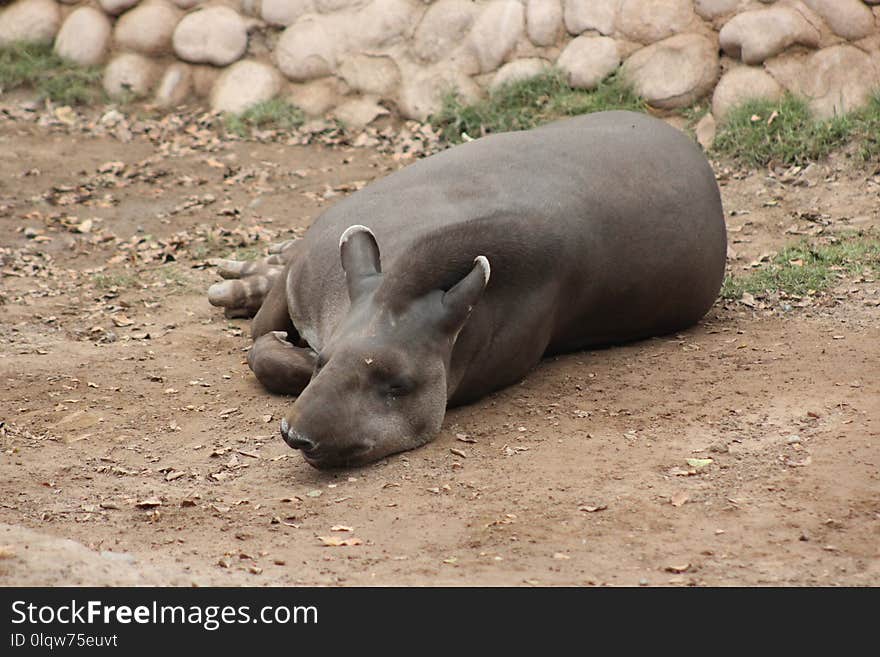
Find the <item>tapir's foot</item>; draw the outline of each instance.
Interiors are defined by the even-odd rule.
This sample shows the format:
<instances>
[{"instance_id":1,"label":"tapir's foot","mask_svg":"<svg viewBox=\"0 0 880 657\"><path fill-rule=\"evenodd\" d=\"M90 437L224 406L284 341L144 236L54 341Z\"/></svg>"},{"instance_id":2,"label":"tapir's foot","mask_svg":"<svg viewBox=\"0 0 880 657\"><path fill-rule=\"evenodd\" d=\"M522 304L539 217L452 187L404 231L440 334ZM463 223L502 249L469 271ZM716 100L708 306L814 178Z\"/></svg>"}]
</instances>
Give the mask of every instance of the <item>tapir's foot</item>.
<instances>
[{"instance_id":1,"label":"tapir's foot","mask_svg":"<svg viewBox=\"0 0 880 657\"><path fill-rule=\"evenodd\" d=\"M208 300L212 305L223 307L225 316L229 318L254 316L263 303L269 290L282 273L292 254L293 240L269 246L270 256L254 261L241 261L225 259L215 259L210 262L218 267L218 274L226 280L213 284L208 291Z\"/></svg>"},{"instance_id":2,"label":"tapir's foot","mask_svg":"<svg viewBox=\"0 0 880 657\"><path fill-rule=\"evenodd\" d=\"M309 383L313 374L316 357L315 352L308 348L296 347L287 340L287 334L282 331L272 331L257 338L248 353L248 365L262 385L270 391L282 394L299 395Z\"/></svg>"}]
</instances>

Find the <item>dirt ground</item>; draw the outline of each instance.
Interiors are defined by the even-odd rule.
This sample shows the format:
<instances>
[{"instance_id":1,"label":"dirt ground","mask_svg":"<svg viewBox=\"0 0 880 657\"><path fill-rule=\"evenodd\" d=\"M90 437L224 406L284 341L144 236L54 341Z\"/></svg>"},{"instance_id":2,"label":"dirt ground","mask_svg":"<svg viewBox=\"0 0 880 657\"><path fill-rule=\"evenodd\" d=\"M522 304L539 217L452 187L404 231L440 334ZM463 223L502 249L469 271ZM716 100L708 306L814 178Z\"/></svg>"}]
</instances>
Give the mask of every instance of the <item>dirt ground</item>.
<instances>
[{"instance_id":1,"label":"dirt ground","mask_svg":"<svg viewBox=\"0 0 880 657\"><path fill-rule=\"evenodd\" d=\"M447 415L441 434L428 446L350 471L318 472L281 441L277 424L291 400L263 392L245 364L249 322L226 319L206 301L205 290L216 278L209 256L262 254L269 243L298 235L325 206L408 161L367 148L215 140L197 129L171 148L137 129L95 135L59 120L43 125L7 114L0 117L0 519L0 584L60 585L114 583L86 570L59 567L57 552L41 560L34 536L70 538L95 553L151 574L149 582L183 585L880 585L880 272L841 279L830 295L718 303L700 325L682 333L626 346L548 359L520 384ZM803 170L745 172L717 163L730 233L730 268L738 274L800 235L880 226L880 176L839 156Z\"/></svg>"}]
</instances>

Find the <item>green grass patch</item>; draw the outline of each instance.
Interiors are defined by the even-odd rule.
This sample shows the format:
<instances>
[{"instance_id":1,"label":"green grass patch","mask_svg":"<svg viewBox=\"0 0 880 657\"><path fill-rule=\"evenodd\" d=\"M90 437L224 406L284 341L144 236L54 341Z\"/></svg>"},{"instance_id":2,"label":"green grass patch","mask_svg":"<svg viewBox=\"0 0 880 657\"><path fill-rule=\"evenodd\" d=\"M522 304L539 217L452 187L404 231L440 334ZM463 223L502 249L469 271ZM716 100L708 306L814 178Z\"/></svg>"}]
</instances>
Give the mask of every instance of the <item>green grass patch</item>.
<instances>
[{"instance_id":1,"label":"green grass patch","mask_svg":"<svg viewBox=\"0 0 880 657\"><path fill-rule=\"evenodd\" d=\"M750 166L765 166L772 162L787 166L804 164L821 159L834 150L853 142L856 155L865 161L880 158L880 94L875 94L863 109L825 120L817 120L811 114L805 100L788 95L778 101L749 101L733 110L720 128L713 146L714 153L730 157L742 164Z\"/></svg>"},{"instance_id":2,"label":"green grass patch","mask_svg":"<svg viewBox=\"0 0 880 657\"><path fill-rule=\"evenodd\" d=\"M812 244L806 241L786 247L767 264L743 276L726 277L721 292L721 297L730 300L740 299L744 293L760 296L777 292L782 292L794 296L802 296L808 293L823 291L839 279L838 274L849 275L859 274L867 268L880 266L880 239L866 235L851 234L839 237L835 242L824 244Z\"/></svg>"},{"instance_id":3,"label":"green grass patch","mask_svg":"<svg viewBox=\"0 0 880 657\"><path fill-rule=\"evenodd\" d=\"M305 121L305 115L301 109L283 99L276 98L271 100L262 102L239 114L227 113L224 117L224 125L227 130L243 138L248 136L253 129L263 129L270 128L284 130L294 129L302 125Z\"/></svg>"},{"instance_id":4,"label":"green grass patch","mask_svg":"<svg viewBox=\"0 0 880 657\"><path fill-rule=\"evenodd\" d=\"M138 275L134 273L123 272L119 273L97 273L92 275L92 281L96 288L100 290L109 290L114 288L121 289L128 288L140 283L140 279Z\"/></svg>"},{"instance_id":5,"label":"green grass patch","mask_svg":"<svg viewBox=\"0 0 880 657\"><path fill-rule=\"evenodd\" d=\"M813 117L805 101L789 94L778 101L755 100L748 101L731 111L718 132L712 148L716 153L730 157L742 164L750 166L764 166L771 162L788 166L801 165L823 158L833 150L846 144L853 133L857 119L855 115L845 115L822 121Z\"/></svg>"},{"instance_id":6,"label":"green grass patch","mask_svg":"<svg viewBox=\"0 0 880 657\"><path fill-rule=\"evenodd\" d=\"M858 143L857 153L864 161L880 159L880 92L874 94L866 107L854 115L855 123L853 130L853 138Z\"/></svg>"},{"instance_id":7,"label":"green grass patch","mask_svg":"<svg viewBox=\"0 0 880 657\"><path fill-rule=\"evenodd\" d=\"M475 138L491 133L528 129L559 118L605 110L624 109L643 111L646 105L616 74L609 77L594 90L590 91L575 89L568 85L562 72L557 70L551 70L546 73L529 79L511 82L491 92L488 98L473 104L465 104L455 92L446 94L441 110L429 118L431 125L440 131L445 141L452 143L460 143L468 137Z\"/></svg>"},{"instance_id":8,"label":"green grass patch","mask_svg":"<svg viewBox=\"0 0 880 657\"><path fill-rule=\"evenodd\" d=\"M265 245L259 244L249 246L236 248L230 253L224 257L228 259L243 261L248 261L266 257L266 252Z\"/></svg>"},{"instance_id":9,"label":"green grass patch","mask_svg":"<svg viewBox=\"0 0 880 657\"><path fill-rule=\"evenodd\" d=\"M176 263L168 263L162 265L148 273L149 278L155 282L160 284L166 289L170 289L171 293L178 292L190 292L198 290L198 285L196 281L188 271L182 268L180 264Z\"/></svg>"},{"instance_id":10,"label":"green grass patch","mask_svg":"<svg viewBox=\"0 0 880 657\"><path fill-rule=\"evenodd\" d=\"M0 88L7 90L23 87L35 88L41 98L48 98L57 104L68 105L84 104L104 99L103 91L100 86L101 72L100 67L81 67L66 61L55 55L50 44L17 43L0 48Z\"/></svg>"}]
</instances>

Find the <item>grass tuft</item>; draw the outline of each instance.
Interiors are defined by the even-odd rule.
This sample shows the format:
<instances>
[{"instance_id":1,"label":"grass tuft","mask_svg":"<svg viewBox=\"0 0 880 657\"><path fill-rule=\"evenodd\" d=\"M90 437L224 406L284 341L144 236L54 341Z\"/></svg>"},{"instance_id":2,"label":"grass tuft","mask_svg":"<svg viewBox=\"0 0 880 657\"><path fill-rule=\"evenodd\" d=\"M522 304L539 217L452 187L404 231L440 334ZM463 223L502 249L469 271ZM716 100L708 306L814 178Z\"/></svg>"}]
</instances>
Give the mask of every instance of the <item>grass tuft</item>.
<instances>
[{"instance_id":1,"label":"grass tuft","mask_svg":"<svg viewBox=\"0 0 880 657\"><path fill-rule=\"evenodd\" d=\"M788 166L801 165L824 157L833 150L847 143L852 133L856 119L855 115L840 116L824 121L814 119L805 101L787 94L779 101L758 100L748 101L731 111L725 120L713 144L713 149L716 153L730 157L742 164L750 166L764 166L772 162Z\"/></svg>"},{"instance_id":2,"label":"grass tuft","mask_svg":"<svg viewBox=\"0 0 880 657\"><path fill-rule=\"evenodd\" d=\"M92 274L92 282L97 289L102 290L109 290L115 288L123 289L131 287L139 283L139 278L137 274L132 272L117 272L109 273L104 272Z\"/></svg>"},{"instance_id":3,"label":"grass tuft","mask_svg":"<svg viewBox=\"0 0 880 657\"><path fill-rule=\"evenodd\" d=\"M863 161L876 160L880 157L880 92L876 92L872 97L867 106L855 114L854 139L858 143L857 154Z\"/></svg>"},{"instance_id":4,"label":"grass tuft","mask_svg":"<svg viewBox=\"0 0 880 657\"><path fill-rule=\"evenodd\" d=\"M811 244L805 241L786 247L768 264L743 276L727 277L722 288L721 297L730 300L740 299L745 292L757 296L781 292L788 295L799 296L825 290L839 278L838 274L849 275L858 274L866 268L880 266L880 239L863 235L849 234L840 236L835 242L828 244Z\"/></svg>"},{"instance_id":5,"label":"grass tuft","mask_svg":"<svg viewBox=\"0 0 880 657\"><path fill-rule=\"evenodd\" d=\"M289 130L301 126L305 120L305 115L301 109L281 98L276 98L257 104L239 115L228 113L224 116L224 125L227 130L243 138L248 136L253 129L271 128L283 130Z\"/></svg>"},{"instance_id":6,"label":"grass tuft","mask_svg":"<svg viewBox=\"0 0 880 657\"><path fill-rule=\"evenodd\" d=\"M90 103L103 99L103 92L100 87L101 71L99 67L83 67L67 62L54 53L50 44L22 43L13 44L0 48L0 88L7 90L23 87L30 87L36 90L41 98L47 98L58 104L71 105Z\"/></svg>"},{"instance_id":7,"label":"grass tuft","mask_svg":"<svg viewBox=\"0 0 880 657\"><path fill-rule=\"evenodd\" d=\"M551 69L545 74L528 79L508 83L491 92L488 98L473 104L465 104L454 91L446 95L441 110L429 119L432 125L440 131L445 141L452 143L460 143L469 137L476 138L491 133L528 129L559 118L605 110L617 109L644 110L644 102L614 74L604 81L593 91L578 90L568 86L563 72Z\"/></svg>"}]
</instances>

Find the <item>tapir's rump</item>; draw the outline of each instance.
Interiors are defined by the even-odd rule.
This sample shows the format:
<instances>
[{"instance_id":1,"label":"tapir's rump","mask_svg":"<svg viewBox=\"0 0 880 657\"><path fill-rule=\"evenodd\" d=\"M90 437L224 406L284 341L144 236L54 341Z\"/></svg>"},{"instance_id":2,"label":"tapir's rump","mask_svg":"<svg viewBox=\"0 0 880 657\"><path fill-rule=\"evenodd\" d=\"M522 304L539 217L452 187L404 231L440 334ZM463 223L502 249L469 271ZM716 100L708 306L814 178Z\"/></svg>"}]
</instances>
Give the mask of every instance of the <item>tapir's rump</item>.
<instances>
[{"instance_id":1,"label":"tapir's rump","mask_svg":"<svg viewBox=\"0 0 880 657\"><path fill-rule=\"evenodd\" d=\"M699 321L717 297L725 267L726 237L719 191L707 159L692 139L659 120L632 112L603 112L560 121L530 131L492 135L426 158L354 193L315 219L257 317L255 339L272 330L287 330L302 338L328 367L313 376L294 407L290 431L317 444L337 444L313 407L346 390L339 416L353 415L345 431L361 431L369 436L358 443L364 453L341 461L360 462L425 442L440 426L435 412L419 436L401 437L412 418L378 423L363 418L365 406L349 372L329 367L368 352L401 380L417 363L435 363L432 388L442 387L442 403L468 402L521 379L543 355L629 341L678 330ZM350 233L340 259L340 236L355 224L370 228ZM377 449L383 431L394 435L390 449ZM421 427L423 407L409 412ZM339 459L312 459L316 465L339 463ZM469 308L454 309L465 298Z\"/></svg>"}]
</instances>

